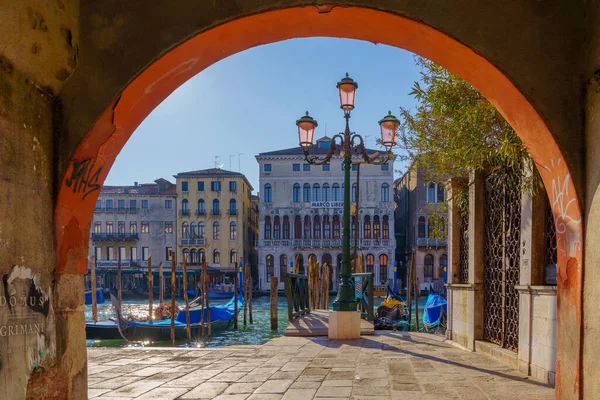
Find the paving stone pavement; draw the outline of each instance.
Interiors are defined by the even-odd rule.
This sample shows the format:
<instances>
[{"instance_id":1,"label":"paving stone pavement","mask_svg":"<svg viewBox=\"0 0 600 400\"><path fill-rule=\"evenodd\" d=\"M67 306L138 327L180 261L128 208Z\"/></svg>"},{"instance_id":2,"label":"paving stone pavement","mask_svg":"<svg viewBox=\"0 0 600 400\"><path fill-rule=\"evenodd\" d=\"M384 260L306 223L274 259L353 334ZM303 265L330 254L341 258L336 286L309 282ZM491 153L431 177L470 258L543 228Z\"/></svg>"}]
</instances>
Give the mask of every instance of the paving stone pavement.
<instances>
[{"instance_id":1,"label":"paving stone pavement","mask_svg":"<svg viewBox=\"0 0 600 400\"><path fill-rule=\"evenodd\" d=\"M360 400L397 399L408 400L418 399L511 400L538 400L554 398L554 390L481 354L465 351L446 342L442 337L424 334L395 332L377 332L376 336L368 336L352 341L329 340L325 337L279 337L259 346L234 346L218 349L160 348L88 348L88 395L90 399L145 399L168 400L180 399L259 400L351 399Z\"/></svg>"}]
</instances>

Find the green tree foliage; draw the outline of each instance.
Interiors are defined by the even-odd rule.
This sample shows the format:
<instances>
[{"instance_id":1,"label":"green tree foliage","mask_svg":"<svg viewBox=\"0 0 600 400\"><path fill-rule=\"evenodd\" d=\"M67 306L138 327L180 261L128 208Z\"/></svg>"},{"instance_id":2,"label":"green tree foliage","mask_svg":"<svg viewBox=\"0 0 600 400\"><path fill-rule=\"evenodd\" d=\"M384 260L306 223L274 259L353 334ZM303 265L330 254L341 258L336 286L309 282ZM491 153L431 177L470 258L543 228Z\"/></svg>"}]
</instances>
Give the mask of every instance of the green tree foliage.
<instances>
[{"instance_id":1,"label":"green tree foliage","mask_svg":"<svg viewBox=\"0 0 600 400\"><path fill-rule=\"evenodd\" d=\"M491 172L508 170L521 171L524 160L530 159L527 150L515 132L491 103L469 84L444 68L426 59L418 57L415 62L422 68L420 81L415 82L410 94L416 98L418 104L415 110L400 108L401 127L400 131L399 144L407 153L403 161L416 162L424 168L429 179L438 180L450 176L467 176L469 171L486 169ZM510 184L523 184L519 181Z\"/></svg>"},{"instance_id":2,"label":"green tree foliage","mask_svg":"<svg viewBox=\"0 0 600 400\"><path fill-rule=\"evenodd\" d=\"M526 179L522 178L523 165L533 165L527 150L516 133L491 103L468 83L437 64L421 57L416 57L416 64L421 67L420 80L414 83L411 94L419 102L414 110L400 108L400 121L399 146L407 153L398 159L425 169L425 180L444 182L450 177L467 177L470 170L484 170L497 175L509 186L518 186L523 190L531 190L542 183L536 172ZM439 214L447 212L447 205L438 205L433 208L430 220L438 223L432 224L434 236L440 238L446 235L445 222ZM466 210L467 197L465 192L453 193L459 210Z\"/></svg>"}]
</instances>

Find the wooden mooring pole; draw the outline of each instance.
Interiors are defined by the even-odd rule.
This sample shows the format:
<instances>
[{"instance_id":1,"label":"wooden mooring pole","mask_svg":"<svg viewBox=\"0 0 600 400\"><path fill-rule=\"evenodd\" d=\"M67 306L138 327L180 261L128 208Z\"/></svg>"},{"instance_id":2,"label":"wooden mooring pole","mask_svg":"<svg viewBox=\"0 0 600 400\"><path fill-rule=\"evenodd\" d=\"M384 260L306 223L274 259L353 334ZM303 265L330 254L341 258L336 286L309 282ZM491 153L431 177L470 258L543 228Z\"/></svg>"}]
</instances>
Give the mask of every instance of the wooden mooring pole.
<instances>
[{"instance_id":1,"label":"wooden mooring pole","mask_svg":"<svg viewBox=\"0 0 600 400\"><path fill-rule=\"evenodd\" d=\"M163 303L164 287L164 286L163 265L162 260L159 265L159 300L161 307Z\"/></svg>"},{"instance_id":2,"label":"wooden mooring pole","mask_svg":"<svg viewBox=\"0 0 600 400\"><path fill-rule=\"evenodd\" d=\"M272 276L270 283L270 314L271 330L278 330L278 279L276 276Z\"/></svg>"},{"instance_id":3,"label":"wooden mooring pole","mask_svg":"<svg viewBox=\"0 0 600 400\"><path fill-rule=\"evenodd\" d=\"M206 266L204 253L202 254L201 265L200 279L201 281L200 285L201 299L201 308L200 312L201 316L200 321L201 319L201 335L203 339L205 335L205 303L206 305L205 298L207 297L207 293L205 289L206 283L205 274Z\"/></svg>"},{"instance_id":4,"label":"wooden mooring pole","mask_svg":"<svg viewBox=\"0 0 600 400\"><path fill-rule=\"evenodd\" d=\"M117 297L119 310L122 310L121 305L122 307L122 297L121 276L121 256L119 251L117 270Z\"/></svg>"},{"instance_id":5,"label":"wooden mooring pole","mask_svg":"<svg viewBox=\"0 0 600 400\"><path fill-rule=\"evenodd\" d=\"M247 269L244 265L243 282L242 284L243 288L243 295L244 301L243 305L244 309L244 312L243 323L245 327L247 324L247 313L249 297L248 296L248 280Z\"/></svg>"},{"instance_id":6,"label":"wooden mooring pole","mask_svg":"<svg viewBox=\"0 0 600 400\"><path fill-rule=\"evenodd\" d=\"M415 314L416 330L418 333L419 329L419 317L418 308L419 290L418 280L416 276L416 272L414 256L413 259L412 263L413 273L413 277L415 292Z\"/></svg>"},{"instance_id":7,"label":"wooden mooring pole","mask_svg":"<svg viewBox=\"0 0 600 400\"><path fill-rule=\"evenodd\" d=\"M175 274L176 270L175 263L175 257L173 253L171 261L171 308L170 306L171 312L171 318L170 339L170 343L173 347L175 343L175 289L176 279Z\"/></svg>"},{"instance_id":8,"label":"wooden mooring pole","mask_svg":"<svg viewBox=\"0 0 600 400\"><path fill-rule=\"evenodd\" d=\"M96 290L96 276L95 274L96 260L95 256L92 256L91 261L91 283L92 305L92 314L93 320L96 324L98 321L97 305Z\"/></svg>"},{"instance_id":9,"label":"wooden mooring pole","mask_svg":"<svg viewBox=\"0 0 600 400\"><path fill-rule=\"evenodd\" d=\"M190 316L189 304L187 289L187 262L186 264L187 258L184 254L183 261L183 291L185 304L186 314L186 324L187 342L189 346L191 342Z\"/></svg>"},{"instance_id":10,"label":"wooden mooring pole","mask_svg":"<svg viewBox=\"0 0 600 400\"><path fill-rule=\"evenodd\" d=\"M153 317L153 278L152 271L151 256L149 256L148 259L148 285L149 307L149 311L148 322L152 321Z\"/></svg>"},{"instance_id":11,"label":"wooden mooring pole","mask_svg":"<svg viewBox=\"0 0 600 400\"><path fill-rule=\"evenodd\" d=\"M238 269L236 266L234 274L234 329L238 329L238 320L237 316L238 312L238 303L237 299L238 293L238 280L239 282L238 275Z\"/></svg>"}]
</instances>

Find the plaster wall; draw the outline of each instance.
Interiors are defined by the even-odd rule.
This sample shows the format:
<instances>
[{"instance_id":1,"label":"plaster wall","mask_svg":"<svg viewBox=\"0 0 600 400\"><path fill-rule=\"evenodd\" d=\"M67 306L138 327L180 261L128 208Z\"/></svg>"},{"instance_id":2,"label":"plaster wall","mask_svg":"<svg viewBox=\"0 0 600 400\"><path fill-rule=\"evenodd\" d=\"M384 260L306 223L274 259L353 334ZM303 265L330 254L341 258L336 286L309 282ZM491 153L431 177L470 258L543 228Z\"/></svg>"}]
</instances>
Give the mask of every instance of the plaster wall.
<instances>
[{"instance_id":1,"label":"plaster wall","mask_svg":"<svg viewBox=\"0 0 600 400\"><path fill-rule=\"evenodd\" d=\"M556 370L556 331L557 327L556 310L556 295L538 294L533 294L531 299L533 303L531 326L532 331L531 350L531 375L538 380L552 384L554 383L554 377Z\"/></svg>"},{"instance_id":2,"label":"plaster wall","mask_svg":"<svg viewBox=\"0 0 600 400\"><path fill-rule=\"evenodd\" d=\"M71 281L66 276L55 280L54 270L55 266L52 211L53 207L53 115L52 98L47 91L41 89L11 63L0 55L0 279L0 399L7 400L29 398L67 398L77 386L85 386L87 377L85 368L86 356L83 327L76 322L83 323L83 309L77 306L83 303L83 279ZM80 335L79 347L66 338L71 334ZM71 365L70 370L64 367L66 361ZM66 343L74 345L69 349L65 348ZM59 285L67 291L58 290ZM75 383L72 376L78 376Z\"/></svg>"},{"instance_id":3,"label":"plaster wall","mask_svg":"<svg viewBox=\"0 0 600 400\"><path fill-rule=\"evenodd\" d=\"M469 313L468 306L468 291L452 288L452 308L451 312L452 318L452 340L467 348L469 342L468 335L468 323L469 319L468 314ZM474 338L471 338L471 343Z\"/></svg>"},{"instance_id":4,"label":"plaster wall","mask_svg":"<svg viewBox=\"0 0 600 400\"><path fill-rule=\"evenodd\" d=\"M600 271L597 267L600 263L600 206L600 153L600 0L590 0L588 4L586 25L588 29L588 51L584 79L586 80L585 93L586 98L585 111L586 169L585 228L586 237L584 278L583 309L584 321L582 361L583 394L584 398L600 398L600 370L597 365L600 352L600 343L597 339L600 335L600 322L595 316L600 299Z\"/></svg>"}]
</instances>

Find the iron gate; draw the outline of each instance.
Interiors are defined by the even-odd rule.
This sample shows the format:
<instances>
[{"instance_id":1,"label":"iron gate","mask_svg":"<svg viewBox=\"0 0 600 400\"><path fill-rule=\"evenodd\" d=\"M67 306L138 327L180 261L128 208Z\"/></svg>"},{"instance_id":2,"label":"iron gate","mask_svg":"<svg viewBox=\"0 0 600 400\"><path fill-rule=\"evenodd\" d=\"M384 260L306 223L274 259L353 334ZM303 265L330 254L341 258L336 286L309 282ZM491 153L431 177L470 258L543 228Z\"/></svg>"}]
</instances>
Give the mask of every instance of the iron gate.
<instances>
[{"instance_id":1,"label":"iron gate","mask_svg":"<svg viewBox=\"0 0 600 400\"><path fill-rule=\"evenodd\" d=\"M518 185L507 185L507 181L515 182L517 178L514 174L508 179L510 172L490 174L486 179L484 228L485 232L484 259L484 338L505 348L516 351L518 347L518 331L519 297L515 287L519 282L520 262L519 252L520 248L521 196Z\"/></svg>"}]
</instances>

